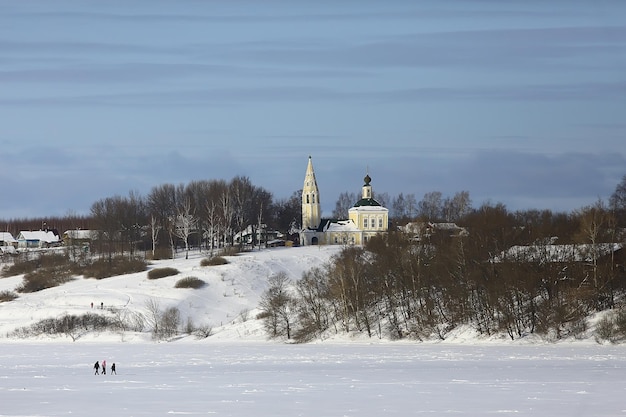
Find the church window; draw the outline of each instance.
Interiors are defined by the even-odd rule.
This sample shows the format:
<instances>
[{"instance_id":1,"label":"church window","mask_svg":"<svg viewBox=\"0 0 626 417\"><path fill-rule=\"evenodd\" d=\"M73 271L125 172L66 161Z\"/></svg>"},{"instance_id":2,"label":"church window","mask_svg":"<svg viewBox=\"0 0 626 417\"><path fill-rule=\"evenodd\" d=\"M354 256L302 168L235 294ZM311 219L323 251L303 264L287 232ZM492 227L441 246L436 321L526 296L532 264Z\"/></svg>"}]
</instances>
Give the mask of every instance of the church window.
<instances>
[{"instance_id":1,"label":"church window","mask_svg":"<svg viewBox=\"0 0 626 417\"><path fill-rule=\"evenodd\" d=\"M379 218L379 225L378 227L382 229L383 227L383 220L382 218L383 217Z\"/></svg>"},{"instance_id":2,"label":"church window","mask_svg":"<svg viewBox=\"0 0 626 417\"><path fill-rule=\"evenodd\" d=\"M306 198L306 203L309 204L310 203L309 198L310 197L307 193Z\"/></svg>"}]
</instances>

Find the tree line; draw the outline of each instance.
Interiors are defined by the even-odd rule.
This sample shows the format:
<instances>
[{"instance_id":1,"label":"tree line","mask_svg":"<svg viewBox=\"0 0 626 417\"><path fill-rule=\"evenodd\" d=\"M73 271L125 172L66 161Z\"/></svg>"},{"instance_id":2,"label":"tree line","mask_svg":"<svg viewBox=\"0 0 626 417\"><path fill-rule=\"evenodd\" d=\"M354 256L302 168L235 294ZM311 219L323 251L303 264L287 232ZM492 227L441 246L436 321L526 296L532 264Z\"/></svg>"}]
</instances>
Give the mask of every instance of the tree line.
<instances>
[{"instance_id":1,"label":"tree line","mask_svg":"<svg viewBox=\"0 0 626 417\"><path fill-rule=\"evenodd\" d=\"M163 184L155 187L145 196L131 190L127 196L117 195L100 199L92 204L89 215L81 216L70 214L64 217L35 219L14 219L1 222L15 237L22 230L53 229L61 233L67 230L92 230L97 232L92 251L106 257L112 258L114 254L128 253L132 256L139 251L143 251L155 257L169 257L181 245L187 252L191 247L211 249L233 244L235 235L250 225L254 233L257 228L270 228L289 234L296 230L301 220L301 205L299 192L286 199L274 200L272 194L264 188L254 185L248 177L237 176L231 180L207 180L193 181L187 184Z\"/></svg>"}]
</instances>

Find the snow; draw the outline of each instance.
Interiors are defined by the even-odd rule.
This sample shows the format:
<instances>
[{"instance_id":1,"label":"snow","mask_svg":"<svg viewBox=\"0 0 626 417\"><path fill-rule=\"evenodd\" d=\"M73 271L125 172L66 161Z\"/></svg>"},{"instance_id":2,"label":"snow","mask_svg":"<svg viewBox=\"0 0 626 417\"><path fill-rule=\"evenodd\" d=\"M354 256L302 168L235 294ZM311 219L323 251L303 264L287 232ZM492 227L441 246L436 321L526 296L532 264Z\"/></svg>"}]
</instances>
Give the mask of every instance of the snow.
<instances>
[{"instance_id":1,"label":"snow","mask_svg":"<svg viewBox=\"0 0 626 417\"><path fill-rule=\"evenodd\" d=\"M449 415L475 416L498 415L543 416L616 416L625 414L623 375L626 371L626 357L620 347L580 345L530 346L492 346L391 343L381 344L340 344L284 345L269 343L200 343L184 341L173 343L114 343L104 341L83 343L3 343L0 359L0 416L65 416L69 415L124 416L214 415L219 416L366 416ZM104 359L117 365L117 375L93 375L92 363Z\"/></svg>"},{"instance_id":2,"label":"snow","mask_svg":"<svg viewBox=\"0 0 626 417\"><path fill-rule=\"evenodd\" d=\"M228 257L229 265L201 267L199 262L206 254L191 253L190 258L154 262L151 268L171 266L181 271L177 276L148 281L146 272L99 280L79 278L62 286L30 294L20 294L18 299L0 304L0 417L89 415L94 416L168 416L172 415L261 416L327 416L440 415L609 416L626 415L623 379L626 369L626 352L622 346L600 345L590 339L552 344L530 338L511 342L504 339L480 339L460 328L444 342L392 341L341 336L300 346L266 339L254 310L270 276L284 271L295 281L302 272L325 261L339 250L338 246L290 248L282 247ZM5 333L45 317L88 312L102 303L107 307L143 312L149 299L157 299L163 307L178 306L184 319L191 316L195 324L213 325L214 335L202 340L185 335L168 342L152 342L149 333L94 333L82 335L74 342L68 337L29 339L9 339ZM208 285L198 290L173 288L176 281L191 275L206 281ZM118 375L92 375L95 360L116 363ZM0 291L15 289L22 277L0 278Z\"/></svg>"}]
</instances>

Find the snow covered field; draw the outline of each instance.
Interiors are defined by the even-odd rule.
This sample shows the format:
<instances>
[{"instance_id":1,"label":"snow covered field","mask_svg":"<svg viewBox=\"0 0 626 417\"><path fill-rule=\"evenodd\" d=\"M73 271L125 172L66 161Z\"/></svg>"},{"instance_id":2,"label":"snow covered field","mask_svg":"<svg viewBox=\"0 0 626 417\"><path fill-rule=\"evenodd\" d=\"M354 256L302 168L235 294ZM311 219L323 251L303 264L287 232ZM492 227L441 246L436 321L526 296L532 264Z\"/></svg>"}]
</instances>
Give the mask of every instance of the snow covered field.
<instances>
[{"instance_id":1,"label":"snow covered field","mask_svg":"<svg viewBox=\"0 0 626 417\"><path fill-rule=\"evenodd\" d=\"M468 416L506 415L539 416L626 416L626 353L622 347L564 344L545 346L489 346L403 343L286 345L269 343L212 343L183 341L175 343L1 343L0 348L0 416L172 416L343 416L366 417L422 415L427 416L455 415ZM117 364L118 375L94 376L92 367L94 362L103 359Z\"/></svg>"},{"instance_id":2,"label":"snow covered field","mask_svg":"<svg viewBox=\"0 0 626 417\"><path fill-rule=\"evenodd\" d=\"M264 340L264 334L259 334L260 326L249 324L244 330L238 327L232 335L232 325L239 325L243 316L255 317L260 297L267 287L268 277L283 272L293 281L300 279L303 272L326 261L340 250L341 246L318 246L289 248L285 247L253 251L226 258L230 262L226 265L202 267L200 263L202 259L208 257L208 253L191 252L188 260L184 258L184 253L179 253L177 259L151 262L150 269L168 267L177 269L180 273L174 276L150 280L145 272L117 276L99 280L81 277L60 286L32 293L20 293L18 299L0 304L0 341L10 332L19 327L29 325L45 318L53 318L68 314L81 315L91 311L96 313L101 303L106 310L111 309L124 313L136 312L145 315L150 315L146 304L153 299L163 310L170 307L178 308L184 323L189 319L197 326L208 325L214 329L215 338L256 338ZM174 289L176 281L187 277L196 277L207 284L201 289ZM0 278L0 291L15 291L22 282L23 275Z\"/></svg>"},{"instance_id":3,"label":"snow covered field","mask_svg":"<svg viewBox=\"0 0 626 417\"><path fill-rule=\"evenodd\" d=\"M424 416L458 415L465 416L505 415L544 416L626 416L626 346L597 345L592 338L550 344L531 338L511 342L506 339L479 340L461 331L443 342L390 341L342 336L308 345L293 345L267 340L255 310L270 275L283 272L296 281L304 271L329 259L340 247L311 247L303 248L278 248L232 256L228 265L201 268L200 261L206 254L194 254L189 258L155 262L151 267L176 267L180 275L149 281L146 272L98 280L80 277L62 286L19 296L16 300L0 304L0 417L65 416L235 416ZM142 333L92 333L81 335L73 343L70 337L18 339L7 338L8 332L44 318L92 311L102 302L108 308L145 313L147 300L155 299L165 308L173 305L181 310L183 319L213 326L213 336L200 340L185 334L169 342L154 343L148 330ZM208 284L199 290L173 288L176 280L194 275ZM119 375L93 376L93 363L104 360L117 365ZM15 289L21 282L22 276L0 278L0 291Z\"/></svg>"}]
</instances>

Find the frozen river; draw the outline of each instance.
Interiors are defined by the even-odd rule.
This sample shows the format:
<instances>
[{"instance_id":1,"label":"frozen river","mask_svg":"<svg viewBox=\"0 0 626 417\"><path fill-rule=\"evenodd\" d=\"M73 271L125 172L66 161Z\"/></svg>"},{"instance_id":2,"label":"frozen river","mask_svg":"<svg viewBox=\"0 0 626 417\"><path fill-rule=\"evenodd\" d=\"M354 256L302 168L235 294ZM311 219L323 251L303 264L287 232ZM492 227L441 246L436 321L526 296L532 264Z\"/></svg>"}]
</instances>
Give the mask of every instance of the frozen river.
<instances>
[{"instance_id":1,"label":"frozen river","mask_svg":"<svg viewBox=\"0 0 626 417\"><path fill-rule=\"evenodd\" d=\"M442 344L389 344L375 345L343 344L299 345L182 343L48 343L44 344L3 342L0 346L0 416L172 416L332 416L377 417L391 415L440 416L445 415L478 416L512 414L519 416L626 416L626 348L617 346L577 345L531 346L461 346ZM94 376L92 367L95 360L117 363L118 375Z\"/></svg>"}]
</instances>

